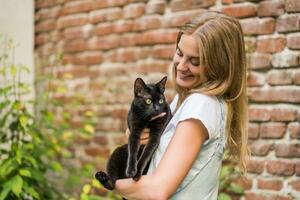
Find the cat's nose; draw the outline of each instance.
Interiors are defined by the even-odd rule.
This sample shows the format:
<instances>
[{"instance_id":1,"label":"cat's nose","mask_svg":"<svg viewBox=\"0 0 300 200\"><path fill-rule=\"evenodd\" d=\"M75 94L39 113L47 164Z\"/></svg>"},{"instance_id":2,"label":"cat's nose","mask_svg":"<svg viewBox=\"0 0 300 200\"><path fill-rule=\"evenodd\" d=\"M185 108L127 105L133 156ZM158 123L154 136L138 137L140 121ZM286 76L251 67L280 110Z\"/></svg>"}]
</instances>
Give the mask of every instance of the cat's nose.
<instances>
[{"instance_id":1,"label":"cat's nose","mask_svg":"<svg viewBox=\"0 0 300 200\"><path fill-rule=\"evenodd\" d=\"M158 105L154 105L154 110L156 111L160 111L160 106Z\"/></svg>"}]
</instances>

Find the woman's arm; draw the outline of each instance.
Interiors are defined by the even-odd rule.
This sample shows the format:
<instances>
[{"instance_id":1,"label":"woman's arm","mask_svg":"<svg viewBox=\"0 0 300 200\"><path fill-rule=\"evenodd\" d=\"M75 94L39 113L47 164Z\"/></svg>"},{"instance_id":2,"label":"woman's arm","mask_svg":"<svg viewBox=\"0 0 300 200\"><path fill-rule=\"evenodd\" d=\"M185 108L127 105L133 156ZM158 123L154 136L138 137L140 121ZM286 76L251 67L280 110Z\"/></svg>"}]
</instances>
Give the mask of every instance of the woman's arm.
<instances>
[{"instance_id":1,"label":"woman's arm","mask_svg":"<svg viewBox=\"0 0 300 200\"><path fill-rule=\"evenodd\" d=\"M116 185L116 192L128 199L153 199L158 200L163 199L167 199L174 193L189 171L200 150L201 146L208 137L208 133L201 121L194 119L189 119L179 123L176 128L175 132L157 168L151 175L142 176L142 177L137 183L131 179L125 179L117 180Z\"/></svg>"}]
</instances>

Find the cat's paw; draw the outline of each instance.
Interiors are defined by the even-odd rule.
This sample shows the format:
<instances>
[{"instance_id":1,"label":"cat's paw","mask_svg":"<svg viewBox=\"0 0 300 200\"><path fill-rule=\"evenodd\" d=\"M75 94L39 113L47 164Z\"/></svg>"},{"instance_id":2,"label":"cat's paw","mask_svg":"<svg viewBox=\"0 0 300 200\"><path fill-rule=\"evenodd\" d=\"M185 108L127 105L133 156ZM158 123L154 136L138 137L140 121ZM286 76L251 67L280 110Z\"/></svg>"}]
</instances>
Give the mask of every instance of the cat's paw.
<instances>
[{"instance_id":1,"label":"cat's paw","mask_svg":"<svg viewBox=\"0 0 300 200\"><path fill-rule=\"evenodd\" d=\"M129 178L134 177L136 175L137 171L137 167L127 167L126 172L126 176Z\"/></svg>"},{"instance_id":2,"label":"cat's paw","mask_svg":"<svg viewBox=\"0 0 300 200\"><path fill-rule=\"evenodd\" d=\"M134 177L133 175L133 180L136 181L137 181L141 178L142 174L142 173L138 171L135 175Z\"/></svg>"},{"instance_id":3,"label":"cat's paw","mask_svg":"<svg viewBox=\"0 0 300 200\"><path fill-rule=\"evenodd\" d=\"M102 183L107 182L109 179L108 175L104 172L102 171L100 171L95 174L95 178Z\"/></svg>"},{"instance_id":4,"label":"cat's paw","mask_svg":"<svg viewBox=\"0 0 300 200\"><path fill-rule=\"evenodd\" d=\"M114 189L114 185L111 182L109 177L105 172L101 171L100 171L95 174L95 178L107 189L109 190L113 190Z\"/></svg>"}]
</instances>

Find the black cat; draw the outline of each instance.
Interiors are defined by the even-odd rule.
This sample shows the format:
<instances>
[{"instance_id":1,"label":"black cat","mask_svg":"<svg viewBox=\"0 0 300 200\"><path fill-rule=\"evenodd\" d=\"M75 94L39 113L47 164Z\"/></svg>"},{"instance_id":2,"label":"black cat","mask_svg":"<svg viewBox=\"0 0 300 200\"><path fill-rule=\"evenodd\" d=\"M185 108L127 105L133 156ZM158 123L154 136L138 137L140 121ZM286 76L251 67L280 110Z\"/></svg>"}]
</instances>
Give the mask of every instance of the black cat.
<instances>
[{"instance_id":1,"label":"black cat","mask_svg":"<svg viewBox=\"0 0 300 200\"><path fill-rule=\"evenodd\" d=\"M113 190L115 187L115 183L117 179L132 178L136 181L139 180L142 175L147 173L148 164L155 150L159 146L160 137L172 116L168 103L165 100L164 93L167 77L164 77L162 80L155 84L145 84L141 78L136 78L134 85L134 98L129 111L127 121L130 132L128 144L118 147L112 154L109 159L107 166L107 173L100 171L96 173L95 177L103 186L109 190ZM140 137L142 132L145 128L149 128L150 131L148 143L145 145L140 145ZM163 117L153 119L153 117L157 116L162 113L166 113Z\"/></svg>"}]
</instances>

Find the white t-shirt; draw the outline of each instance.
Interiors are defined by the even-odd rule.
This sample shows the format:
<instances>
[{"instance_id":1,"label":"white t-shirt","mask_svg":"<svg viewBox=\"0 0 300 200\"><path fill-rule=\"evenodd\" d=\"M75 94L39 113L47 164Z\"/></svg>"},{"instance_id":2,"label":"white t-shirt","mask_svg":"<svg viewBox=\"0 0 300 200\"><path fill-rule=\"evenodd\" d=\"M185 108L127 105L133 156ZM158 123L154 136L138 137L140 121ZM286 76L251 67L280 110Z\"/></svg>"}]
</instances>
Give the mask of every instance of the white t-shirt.
<instances>
[{"instance_id":1,"label":"white t-shirt","mask_svg":"<svg viewBox=\"0 0 300 200\"><path fill-rule=\"evenodd\" d=\"M175 132L176 127L179 122L189 119L196 119L201 121L208 131L209 138L204 142L192 167L177 190L173 195L171 199L178 199L182 200L187 199L191 199L212 200L217 199L219 180L219 176L225 144L225 121L226 111L224 101L214 96L209 96L199 93L195 93L186 98L173 116L169 123L166 127L161 137L159 145L152 158L148 172L148 174L152 173L158 165L171 139ZM176 106L178 98L177 94L170 105L171 111L173 112Z\"/></svg>"}]
</instances>

